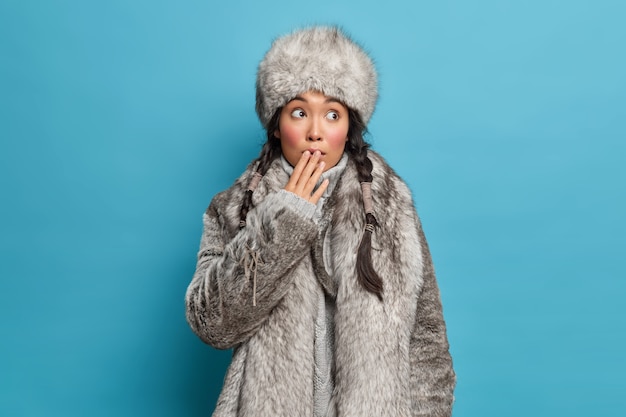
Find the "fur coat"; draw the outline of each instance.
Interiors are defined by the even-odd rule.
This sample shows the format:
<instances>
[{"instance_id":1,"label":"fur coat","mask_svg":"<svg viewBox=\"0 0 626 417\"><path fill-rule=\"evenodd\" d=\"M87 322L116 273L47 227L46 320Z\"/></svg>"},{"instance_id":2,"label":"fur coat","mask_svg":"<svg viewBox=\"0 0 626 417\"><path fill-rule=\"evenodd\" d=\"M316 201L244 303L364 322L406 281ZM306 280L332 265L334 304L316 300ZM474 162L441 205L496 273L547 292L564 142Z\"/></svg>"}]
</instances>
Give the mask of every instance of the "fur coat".
<instances>
[{"instance_id":1,"label":"fur coat","mask_svg":"<svg viewBox=\"0 0 626 417\"><path fill-rule=\"evenodd\" d=\"M213 417L307 417L313 415L314 332L319 296L322 291L335 300L334 321L335 388L333 394L337 417L450 416L455 382L438 288L429 251L408 187L376 152L368 151L373 164L372 192L375 215L379 224L372 236L372 263L384 284L383 301L363 289L356 279L356 256L365 223L361 191L355 166L351 158L333 192L323 206L322 221L330 222L331 255L336 279L331 279L323 268L321 233L319 226L275 197L289 179L278 160L274 162L253 194L253 207L248 214L246 228L239 229L239 213L245 191L253 172L252 166L227 190L216 195L204 215L204 228L196 271L186 295L187 320L194 331L202 340L218 349L235 349Z\"/></svg>"}]
</instances>

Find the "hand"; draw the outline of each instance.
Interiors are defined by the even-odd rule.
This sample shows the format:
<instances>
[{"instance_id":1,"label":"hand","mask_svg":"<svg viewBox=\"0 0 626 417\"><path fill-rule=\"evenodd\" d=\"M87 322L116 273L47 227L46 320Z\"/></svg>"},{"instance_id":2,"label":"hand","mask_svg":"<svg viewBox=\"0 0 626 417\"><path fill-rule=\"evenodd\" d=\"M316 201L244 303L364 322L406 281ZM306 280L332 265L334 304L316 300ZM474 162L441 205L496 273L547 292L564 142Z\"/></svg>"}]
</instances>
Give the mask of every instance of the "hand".
<instances>
[{"instance_id":1,"label":"hand","mask_svg":"<svg viewBox=\"0 0 626 417\"><path fill-rule=\"evenodd\" d=\"M313 194L313 190L323 171L325 163L320 161L321 151L316 151L312 156L309 151L305 151L296 165L292 174L288 182L285 187L285 190L292 192L310 202L316 205L328 186L329 180L326 178Z\"/></svg>"}]
</instances>

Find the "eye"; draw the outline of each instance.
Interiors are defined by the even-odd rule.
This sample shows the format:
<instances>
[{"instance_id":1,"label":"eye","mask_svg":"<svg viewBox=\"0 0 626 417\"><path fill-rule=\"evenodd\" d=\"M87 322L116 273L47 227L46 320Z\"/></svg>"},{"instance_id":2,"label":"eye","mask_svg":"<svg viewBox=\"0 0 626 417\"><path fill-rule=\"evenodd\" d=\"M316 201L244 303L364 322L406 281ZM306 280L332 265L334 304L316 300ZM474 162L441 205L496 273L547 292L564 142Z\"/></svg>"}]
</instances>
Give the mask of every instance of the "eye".
<instances>
[{"instance_id":1,"label":"eye","mask_svg":"<svg viewBox=\"0 0 626 417\"><path fill-rule=\"evenodd\" d=\"M291 116L295 118L303 118L306 116L305 112L301 109L297 108L299 109L296 109L291 112Z\"/></svg>"},{"instance_id":2,"label":"eye","mask_svg":"<svg viewBox=\"0 0 626 417\"><path fill-rule=\"evenodd\" d=\"M335 111L330 111L326 114L326 118L330 120L338 120L339 118L339 114Z\"/></svg>"}]
</instances>

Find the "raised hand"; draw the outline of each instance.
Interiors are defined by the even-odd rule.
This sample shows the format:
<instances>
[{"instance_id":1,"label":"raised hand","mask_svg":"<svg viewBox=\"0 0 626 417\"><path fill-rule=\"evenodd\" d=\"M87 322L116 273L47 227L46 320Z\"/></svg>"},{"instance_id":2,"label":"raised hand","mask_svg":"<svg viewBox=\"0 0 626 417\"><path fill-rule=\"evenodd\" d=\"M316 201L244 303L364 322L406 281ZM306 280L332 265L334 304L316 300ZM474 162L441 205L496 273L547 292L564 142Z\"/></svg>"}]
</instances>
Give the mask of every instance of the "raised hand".
<instances>
[{"instance_id":1,"label":"raised hand","mask_svg":"<svg viewBox=\"0 0 626 417\"><path fill-rule=\"evenodd\" d=\"M326 178L314 193L313 191L320 177L323 172L325 163L320 161L321 151L316 151L312 156L309 151L305 151L294 168L294 170L288 182L285 187L285 190L292 192L310 202L316 204L328 186L329 180Z\"/></svg>"}]
</instances>

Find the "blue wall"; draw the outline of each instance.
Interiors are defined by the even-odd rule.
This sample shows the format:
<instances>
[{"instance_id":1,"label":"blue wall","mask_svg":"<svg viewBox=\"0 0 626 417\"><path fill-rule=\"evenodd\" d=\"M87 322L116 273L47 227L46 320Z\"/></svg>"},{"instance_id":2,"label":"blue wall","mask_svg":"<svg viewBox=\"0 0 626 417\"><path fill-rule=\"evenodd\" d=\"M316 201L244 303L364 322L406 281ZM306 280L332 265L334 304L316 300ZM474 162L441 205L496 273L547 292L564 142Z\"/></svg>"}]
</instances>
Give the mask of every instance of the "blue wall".
<instances>
[{"instance_id":1,"label":"blue wall","mask_svg":"<svg viewBox=\"0 0 626 417\"><path fill-rule=\"evenodd\" d=\"M380 70L381 100L370 125L370 141L411 185L428 236L438 273L458 379L454 417L625 415L625 292L626 72L624 2L607 0L447 1L247 2L172 1L5 1L0 3L0 411L1 416L208 416L213 407L230 354L205 347L185 325L183 296L194 269L203 212L213 195L230 184L259 150L264 136L254 113L254 78L257 64L275 36L310 23L339 23L372 52Z\"/></svg>"}]
</instances>

